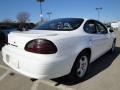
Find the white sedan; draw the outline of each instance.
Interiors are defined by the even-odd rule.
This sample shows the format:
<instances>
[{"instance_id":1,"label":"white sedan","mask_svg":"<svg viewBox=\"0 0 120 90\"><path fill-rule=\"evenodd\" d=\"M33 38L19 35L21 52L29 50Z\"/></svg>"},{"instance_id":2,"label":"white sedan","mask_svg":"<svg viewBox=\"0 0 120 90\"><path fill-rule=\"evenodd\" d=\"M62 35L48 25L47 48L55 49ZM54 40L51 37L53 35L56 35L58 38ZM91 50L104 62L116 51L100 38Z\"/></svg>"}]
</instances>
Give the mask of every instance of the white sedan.
<instances>
[{"instance_id":1,"label":"white sedan","mask_svg":"<svg viewBox=\"0 0 120 90\"><path fill-rule=\"evenodd\" d=\"M89 67L90 62L91 63L104 54L109 51L114 52L115 48L116 39L113 30L109 30L100 22L92 19L72 18L62 18L60 19L53 20L41 25L39 25L32 30L20 32L19 31L13 32L11 32L8 36L8 45L4 46L2 49L3 61L10 67L21 74L32 78L39 79L50 79L59 77L70 74L74 79L78 80L84 77Z\"/></svg>"}]
</instances>

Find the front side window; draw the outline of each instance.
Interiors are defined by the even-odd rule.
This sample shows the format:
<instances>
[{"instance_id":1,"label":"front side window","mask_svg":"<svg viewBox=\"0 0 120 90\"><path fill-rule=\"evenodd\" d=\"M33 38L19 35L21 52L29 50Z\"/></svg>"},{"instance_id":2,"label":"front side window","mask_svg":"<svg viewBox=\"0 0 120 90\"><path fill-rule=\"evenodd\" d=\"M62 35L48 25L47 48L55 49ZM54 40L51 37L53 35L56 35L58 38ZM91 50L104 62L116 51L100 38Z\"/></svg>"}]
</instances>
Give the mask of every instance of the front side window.
<instances>
[{"instance_id":1,"label":"front side window","mask_svg":"<svg viewBox=\"0 0 120 90\"><path fill-rule=\"evenodd\" d=\"M63 19L58 19L50 21L46 23L39 25L34 28L36 30L48 30L61 31L69 31L74 30L80 27L82 23L84 20L83 19L75 18L61 18Z\"/></svg>"},{"instance_id":2,"label":"front side window","mask_svg":"<svg viewBox=\"0 0 120 90\"><path fill-rule=\"evenodd\" d=\"M106 34L108 32L106 27L102 24L99 22L95 23L97 24L97 29L99 34Z\"/></svg>"}]
</instances>

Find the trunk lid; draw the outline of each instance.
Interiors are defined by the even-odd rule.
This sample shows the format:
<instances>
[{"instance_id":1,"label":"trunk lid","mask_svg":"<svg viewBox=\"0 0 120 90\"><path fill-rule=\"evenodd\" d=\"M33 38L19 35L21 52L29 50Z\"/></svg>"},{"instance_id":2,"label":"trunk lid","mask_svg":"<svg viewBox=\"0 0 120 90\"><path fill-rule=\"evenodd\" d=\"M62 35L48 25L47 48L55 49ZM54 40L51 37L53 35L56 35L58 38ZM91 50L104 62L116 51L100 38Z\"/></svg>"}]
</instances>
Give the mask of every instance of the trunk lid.
<instances>
[{"instance_id":1,"label":"trunk lid","mask_svg":"<svg viewBox=\"0 0 120 90\"><path fill-rule=\"evenodd\" d=\"M27 31L19 32L21 31L11 32L8 36L8 44L9 44L16 47L23 48L24 48L26 44L30 41L34 39L43 38L41 39L46 39L53 38L61 34L64 35L62 34L66 32L64 31L65 32L59 31L49 31L43 30L45 31L41 30L29 30L31 31Z\"/></svg>"}]
</instances>

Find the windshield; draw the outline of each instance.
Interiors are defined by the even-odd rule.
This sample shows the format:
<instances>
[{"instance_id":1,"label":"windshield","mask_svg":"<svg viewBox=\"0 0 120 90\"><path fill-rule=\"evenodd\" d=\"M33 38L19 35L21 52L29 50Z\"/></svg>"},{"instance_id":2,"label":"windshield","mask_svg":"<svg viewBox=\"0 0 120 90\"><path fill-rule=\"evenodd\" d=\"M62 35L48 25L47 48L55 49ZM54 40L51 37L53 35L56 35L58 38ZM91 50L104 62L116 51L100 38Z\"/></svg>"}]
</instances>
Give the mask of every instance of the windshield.
<instances>
[{"instance_id":1,"label":"windshield","mask_svg":"<svg viewBox=\"0 0 120 90\"><path fill-rule=\"evenodd\" d=\"M61 31L67 31L74 30L80 27L80 26L84 20L79 18L64 18L60 19L56 19L45 23L37 26L33 29L38 30L48 30Z\"/></svg>"}]
</instances>

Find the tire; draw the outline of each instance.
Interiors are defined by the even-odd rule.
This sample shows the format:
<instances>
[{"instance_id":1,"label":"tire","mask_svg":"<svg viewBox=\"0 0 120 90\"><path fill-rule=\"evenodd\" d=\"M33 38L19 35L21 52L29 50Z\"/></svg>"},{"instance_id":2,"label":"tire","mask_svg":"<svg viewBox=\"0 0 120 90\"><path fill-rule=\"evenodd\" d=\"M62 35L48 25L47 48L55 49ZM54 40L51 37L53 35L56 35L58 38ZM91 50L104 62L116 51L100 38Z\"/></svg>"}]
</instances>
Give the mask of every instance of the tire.
<instances>
[{"instance_id":1,"label":"tire","mask_svg":"<svg viewBox=\"0 0 120 90\"><path fill-rule=\"evenodd\" d=\"M88 70L90 58L90 53L86 52L88 51L84 51L80 53L77 58L74 64L70 74L69 75L70 79L73 81L79 81L85 78L86 74Z\"/></svg>"},{"instance_id":2,"label":"tire","mask_svg":"<svg viewBox=\"0 0 120 90\"><path fill-rule=\"evenodd\" d=\"M109 52L112 53L116 52L115 51L116 40L115 39L112 45L112 47Z\"/></svg>"}]
</instances>

